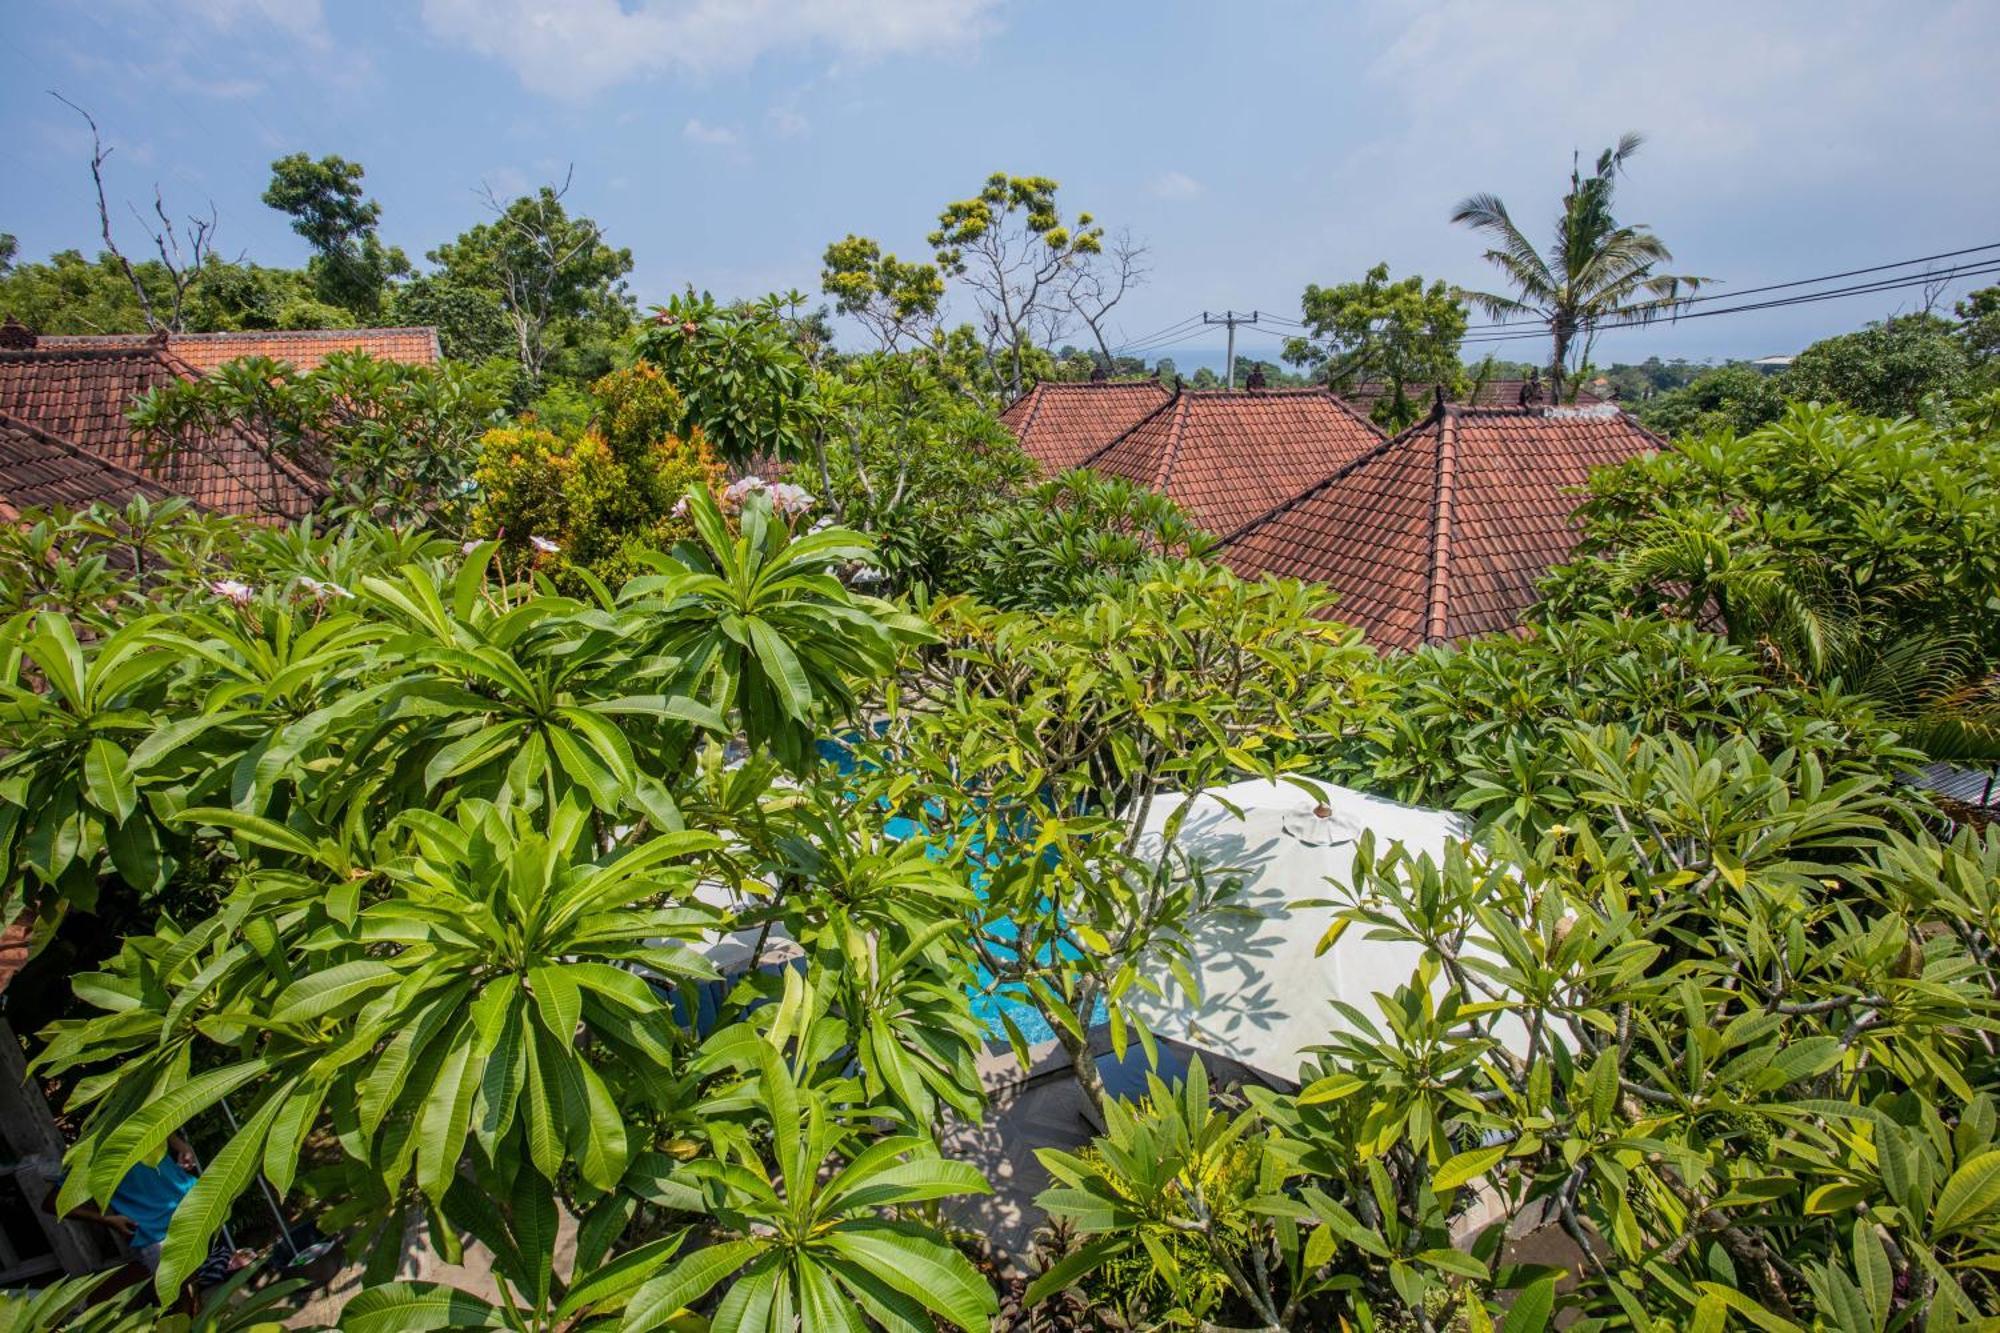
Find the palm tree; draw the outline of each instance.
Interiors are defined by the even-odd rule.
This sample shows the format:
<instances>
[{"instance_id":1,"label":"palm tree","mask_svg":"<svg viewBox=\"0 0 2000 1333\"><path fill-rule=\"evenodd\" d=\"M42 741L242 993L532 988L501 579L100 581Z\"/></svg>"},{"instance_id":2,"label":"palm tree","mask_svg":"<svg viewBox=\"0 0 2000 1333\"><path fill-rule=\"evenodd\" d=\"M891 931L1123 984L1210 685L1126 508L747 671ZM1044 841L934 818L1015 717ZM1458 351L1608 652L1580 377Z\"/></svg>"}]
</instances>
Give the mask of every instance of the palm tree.
<instances>
[{"instance_id":1,"label":"palm tree","mask_svg":"<svg viewBox=\"0 0 2000 1333\"><path fill-rule=\"evenodd\" d=\"M1462 297L1496 320L1528 315L1547 324L1553 339L1551 374L1554 400L1563 401L1571 364L1586 365L1598 329L1608 323L1644 323L1674 308L1706 280L1657 272L1673 259L1665 244L1644 225L1620 225L1611 214L1616 177L1644 140L1630 132L1599 156L1593 175L1584 177L1573 155L1571 187L1558 220L1555 244L1545 258L1521 232L1498 196L1481 193L1459 202L1451 219L1487 234L1498 243L1483 256L1503 272L1518 295L1461 291Z\"/></svg>"}]
</instances>

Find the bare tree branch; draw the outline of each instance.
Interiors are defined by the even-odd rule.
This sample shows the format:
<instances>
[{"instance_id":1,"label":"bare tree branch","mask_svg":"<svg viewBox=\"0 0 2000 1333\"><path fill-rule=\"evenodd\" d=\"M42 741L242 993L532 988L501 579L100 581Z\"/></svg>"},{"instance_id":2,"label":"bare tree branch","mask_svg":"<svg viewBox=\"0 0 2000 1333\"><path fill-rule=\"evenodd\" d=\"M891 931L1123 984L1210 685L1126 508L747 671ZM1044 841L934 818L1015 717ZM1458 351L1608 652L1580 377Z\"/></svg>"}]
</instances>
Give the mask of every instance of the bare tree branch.
<instances>
[{"instance_id":1,"label":"bare tree branch","mask_svg":"<svg viewBox=\"0 0 2000 1333\"><path fill-rule=\"evenodd\" d=\"M161 327L150 297L131 263L117 245L111 229L102 169L112 150L103 146L98 125L90 113L55 90L48 90L50 96L78 113L88 125L92 134L93 146L90 169L95 188L103 242L108 252L116 259L135 293L149 331L158 331Z\"/></svg>"},{"instance_id":2,"label":"bare tree branch","mask_svg":"<svg viewBox=\"0 0 2000 1333\"><path fill-rule=\"evenodd\" d=\"M1113 236L1102 251L1079 262L1064 296L1069 310L1089 328L1107 375L1113 369L1113 358L1105 332L1109 314L1130 291L1146 282L1151 270L1146 261L1150 250L1126 229Z\"/></svg>"}]
</instances>

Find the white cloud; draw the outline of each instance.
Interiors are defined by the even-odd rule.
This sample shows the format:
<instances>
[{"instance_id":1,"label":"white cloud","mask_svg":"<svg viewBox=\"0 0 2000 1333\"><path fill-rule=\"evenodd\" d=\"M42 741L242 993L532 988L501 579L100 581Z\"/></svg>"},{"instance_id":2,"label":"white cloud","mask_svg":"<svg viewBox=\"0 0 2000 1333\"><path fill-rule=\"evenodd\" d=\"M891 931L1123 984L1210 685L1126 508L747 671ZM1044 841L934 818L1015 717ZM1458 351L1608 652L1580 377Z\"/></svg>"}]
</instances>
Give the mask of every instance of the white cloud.
<instances>
[{"instance_id":1,"label":"white cloud","mask_svg":"<svg viewBox=\"0 0 2000 1333\"><path fill-rule=\"evenodd\" d=\"M1178 170L1170 170L1154 178L1148 186L1151 193L1162 199L1179 200L1191 199L1203 193L1204 187L1198 180Z\"/></svg>"},{"instance_id":2,"label":"white cloud","mask_svg":"<svg viewBox=\"0 0 2000 1333\"><path fill-rule=\"evenodd\" d=\"M697 118L691 118L685 123L682 136L691 142L710 147L725 148L734 148L740 145L741 135L736 129L726 126L708 124Z\"/></svg>"},{"instance_id":3,"label":"white cloud","mask_svg":"<svg viewBox=\"0 0 2000 1333\"><path fill-rule=\"evenodd\" d=\"M782 137L793 137L803 133L809 128L809 121L804 115L792 107L771 107L767 114L767 119L773 132Z\"/></svg>"},{"instance_id":4,"label":"white cloud","mask_svg":"<svg viewBox=\"0 0 2000 1333\"><path fill-rule=\"evenodd\" d=\"M221 31L232 32L253 21L278 28L292 37L315 47L325 47L330 43L322 0L177 0L178 7Z\"/></svg>"},{"instance_id":5,"label":"white cloud","mask_svg":"<svg viewBox=\"0 0 2000 1333\"><path fill-rule=\"evenodd\" d=\"M579 99L643 74L703 74L746 67L774 50L806 50L859 60L972 46L992 29L998 0L424 0L423 17L432 34L509 64L529 89L552 96ZM278 3L282 0L203 0L207 3Z\"/></svg>"}]
</instances>

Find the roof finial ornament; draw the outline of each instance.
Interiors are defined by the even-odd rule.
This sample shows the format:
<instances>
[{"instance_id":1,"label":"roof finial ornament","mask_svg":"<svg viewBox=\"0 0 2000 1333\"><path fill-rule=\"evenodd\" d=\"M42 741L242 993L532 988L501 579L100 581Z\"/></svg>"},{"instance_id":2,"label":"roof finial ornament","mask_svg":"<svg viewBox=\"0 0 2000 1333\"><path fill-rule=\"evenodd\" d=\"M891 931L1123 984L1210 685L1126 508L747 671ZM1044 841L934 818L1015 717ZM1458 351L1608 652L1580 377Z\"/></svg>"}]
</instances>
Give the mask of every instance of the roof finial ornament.
<instances>
[{"instance_id":1,"label":"roof finial ornament","mask_svg":"<svg viewBox=\"0 0 2000 1333\"><path fill-rule=\"evenodd\" d=\"M38 343L38 338L34 330L21 323L11 312L0 325L0 350L17 351L34 349Z\"/></svg>"}]
</instances>

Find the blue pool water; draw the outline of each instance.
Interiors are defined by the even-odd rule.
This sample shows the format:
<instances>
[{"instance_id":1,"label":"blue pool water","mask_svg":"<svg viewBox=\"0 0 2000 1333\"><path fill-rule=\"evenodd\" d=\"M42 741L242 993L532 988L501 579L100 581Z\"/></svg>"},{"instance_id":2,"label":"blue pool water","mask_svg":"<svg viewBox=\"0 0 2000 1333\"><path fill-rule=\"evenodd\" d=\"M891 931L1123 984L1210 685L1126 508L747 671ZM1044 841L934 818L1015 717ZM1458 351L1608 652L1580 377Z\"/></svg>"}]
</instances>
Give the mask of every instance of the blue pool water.
<instances>
[{"instance_id":1,"label":"blue pool water","mask_svg":"<svg viewBox=\"0 0 2000 1333\"><path fill-rule=\"evenodd\" d=\"M970 1012L980 1021L989 1038L1005 1043L1009 1037L1002 1015L1013 1024L1024 1040L1031 1045L1053 1040L1056 1032L1019 983L999 984L989 969L978 965L974 983L967 988ZM843 775L854 772L857 762L853 750L838 740L817 741L818 753ZM992 928L988 939L995 953L1007 959L1014 955L1002 942L1018 939L1018 924L1005 920ZM884 832L898 842L920 835L921 827L906 816L890 816L883 825ZM986 873L976 868L969 879L974 889L984 897ZM1080 957L1080 949L1066 940L1060 945L1061 957ZM1106 1021L1106 1011L1101 1000L1091 1019L1092 1026ZM933 855L942 856L942 849L933 849ZM973 854L978 857L980 848L974 847Z\"/></svg>"}]
</instances>

